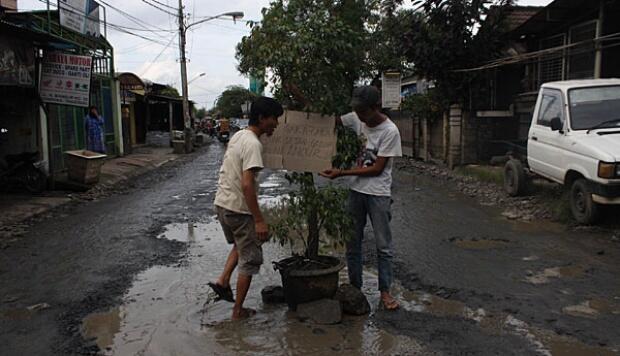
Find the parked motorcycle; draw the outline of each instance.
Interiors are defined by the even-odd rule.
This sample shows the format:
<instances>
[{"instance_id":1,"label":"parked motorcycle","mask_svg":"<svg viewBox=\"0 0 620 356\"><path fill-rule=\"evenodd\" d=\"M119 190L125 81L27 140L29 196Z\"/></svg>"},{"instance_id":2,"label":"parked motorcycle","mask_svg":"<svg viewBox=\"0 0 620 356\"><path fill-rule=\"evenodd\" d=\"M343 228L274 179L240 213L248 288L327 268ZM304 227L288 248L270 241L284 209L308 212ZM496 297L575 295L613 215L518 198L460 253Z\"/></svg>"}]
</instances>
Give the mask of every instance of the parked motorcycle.
<instances>
[{"instance_id":1,"label":"parked motorcycle","mask_svg":"<svg viewBox=\"0 0 620 356\"><path fill-rule=\"evenodd\" d=\"M42 162L37 161L39 152L25 152L20 154L10 155L5 156L4 161L0 160L0 188L3 190L24 189L32 193L40 193L46 189L47 183L47 177L42 168Z\"/></svg>"}]
</instances>

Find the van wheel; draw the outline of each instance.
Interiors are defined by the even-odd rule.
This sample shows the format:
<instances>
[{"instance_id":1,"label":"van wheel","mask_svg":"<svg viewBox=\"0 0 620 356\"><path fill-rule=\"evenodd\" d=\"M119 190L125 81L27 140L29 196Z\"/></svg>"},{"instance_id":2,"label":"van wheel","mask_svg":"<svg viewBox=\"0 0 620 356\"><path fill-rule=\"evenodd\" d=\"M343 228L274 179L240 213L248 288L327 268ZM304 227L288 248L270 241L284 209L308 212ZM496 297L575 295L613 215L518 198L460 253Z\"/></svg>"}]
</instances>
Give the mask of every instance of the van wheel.
<instances>
[{"instance_id":1,"label":"van wheel","mask_svg":"<svg viewBox=\"0 0 620 356\"><path fill-rule=\"evenodd\" d=\"M508 195L514 197L522 195L526 192L527 180L523 166L520 160L512 159L506 163L504 170L504 189Z\"/></svg>"},{"instance_id":2,"label":"van wheel","mask_svg":"<svg viewBox=\"0 0 620 356\"><path fill-rule=\"evenodd\" d=\"M570 205L573 217L580 224L588 225L589 224L593 224L599 218L600 206L592 200L592 190L587 180L583 178L577 180L571 185L570 198Z\"/></svg>"}]
</instances>

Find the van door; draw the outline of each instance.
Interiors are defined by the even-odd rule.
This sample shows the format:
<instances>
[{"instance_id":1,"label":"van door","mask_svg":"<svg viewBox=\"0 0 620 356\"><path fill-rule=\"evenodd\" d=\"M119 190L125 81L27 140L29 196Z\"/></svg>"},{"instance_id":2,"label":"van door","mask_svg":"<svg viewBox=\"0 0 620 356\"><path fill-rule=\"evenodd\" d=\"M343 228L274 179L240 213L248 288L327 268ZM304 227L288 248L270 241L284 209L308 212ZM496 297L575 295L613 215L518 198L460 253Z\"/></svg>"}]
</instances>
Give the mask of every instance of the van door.
<instances>
[{"instance_id":1,"label":"van door","mask_svg":"<svg viewBox=\"0 0 620 356\"><path fill-rule=\"evenodd\" d=\"M544 88L538 101L538 105L529 134L528 143L528 162L532 171L545 177L559 182L563 181L565 169L565 159L563 147L563 142L565 139L564 130L560 131L551 131L551 119L558 117L562 122L564 128L566 119L564 100L560 90Z\"/></svg>"}]
</instances>

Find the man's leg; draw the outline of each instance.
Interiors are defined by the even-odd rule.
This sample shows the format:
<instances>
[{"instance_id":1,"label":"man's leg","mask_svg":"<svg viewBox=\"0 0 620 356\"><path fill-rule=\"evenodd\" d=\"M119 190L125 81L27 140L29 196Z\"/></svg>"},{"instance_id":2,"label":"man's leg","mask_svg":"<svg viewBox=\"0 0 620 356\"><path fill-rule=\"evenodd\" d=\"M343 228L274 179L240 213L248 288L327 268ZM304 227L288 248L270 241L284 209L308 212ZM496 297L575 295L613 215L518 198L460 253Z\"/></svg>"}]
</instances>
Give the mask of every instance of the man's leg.
<instances>
[{"instance_id":1,"label":"man's leg","mask_svg":"<svg viewBox=\"0 0 620 356\"><path fill-rule=\"evenodd\" d=\"M224 269L219 277L216 282L219 285L223 287L230 287L230 280L233 272L237 265L238 261L238 252L235 244L233 246L227 258Z\"/></svg>"},{"instance_id":2,"label":"man's leg","mask_svg":"<svg viewBox=\"0 0 620 356\"><path fill-rule=\"evenodd\" d=\"M260 243L257 239L254 227L254 221L251 215L238 214L234 218L235 222L233 229L238 257L238 269L237 286L235 302L233 309L232 319L235 320L246 318L256 313L253 309L242 308L251 284L252 276L259 273L263 260L262 248Z\"/></svg>"},{"instance_id":3,"label":"man's leg","mask_svg":"<svg viewBox=\"0 0 620 356\"><path fill-rule=\"evenodd\" d=\"M350 191L349 200L349 211L353 220L354 228L353 236L351 238L347 243L347 249L346 254L349 279L350 284L361 290L362 284L362 274L363 272L361 252L367 213L365 195L354 191Z\"/></svg>"},{"instance_id":4,"label":"man's leg","mask_svg":"<svg viewBox=\"0 0 620 356\"><path fill-rule=\"evenodd\" d=\"M235 320L243 319L252 315L254 311L250 309L244 309L243 304L246 298L252 279L252 275L247 275L240 273L238 273L236 292L235 304L233 308L233 312L232 319Z\"/></svg>"},{"instance_id":5,"label":"man's leg","mask_svg":"<svg viewBox=\"0 0 620 356\"><path fill-rule=\"evenodd\" d=\"M393 271L392 262L393 258L392 239L390 226L391 216L391 197L372 196L368 198L368 210L372 225L376 243L378 261L379 283L379 288L384 306L388 309L394 309L398 307L398 303L390 294L390 289L393 277Z\"/></svg>"}]
</instances>

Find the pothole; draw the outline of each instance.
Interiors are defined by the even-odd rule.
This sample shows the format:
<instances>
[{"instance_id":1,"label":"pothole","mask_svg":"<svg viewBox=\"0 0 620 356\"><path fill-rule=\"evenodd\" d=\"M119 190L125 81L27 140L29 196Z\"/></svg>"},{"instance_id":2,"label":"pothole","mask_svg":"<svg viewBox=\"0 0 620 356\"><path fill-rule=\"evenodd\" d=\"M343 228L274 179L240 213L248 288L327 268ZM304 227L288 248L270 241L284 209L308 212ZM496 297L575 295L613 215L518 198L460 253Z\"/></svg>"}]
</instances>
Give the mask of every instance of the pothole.
<instances>
[{"instance_id":1,"label":"pothole","mask_svg":"<svg viewBox=\"0 0 620 356\"><path fill-rule=\"evenodd\" d=\"M275 353L313 355L368 354L428 354L415 339L393 334L376 326L369 317L344 317L342 324L317 326L299 321L286 305L269 305L261 303L260 290L267 285L281 285L281 276L271 267L270 262L289 255L289 251L282 249L276 242L263 245L264 261L259 274L254 277L245 305L258 311L255 316L245 321L231 322L232 304L222 301L215 302L213 294L207 283L216 279L223 267L231 247L225 240L218 221L214 219L207 223L182 223L169 225L159 237L188 243L187 260L178 265L153 267L137 276L132 286L124 297L122 305L107 312L92 314L83 320L82 331L85 338L94 339L104 355L170 355L174 354L253 355L269 355ZM377 275L366 272L364 276L364 289L373 308L378 308ZM234 272L231 284L235 291L236 277ZM340 281L345 283L346 273L342 272Z\"/></svg>"},{"instance_id":2,"label":"pothole","mask_svg":"<svg viewBox=\"0 0 620 356\"><path fill-rule=\"evenodd\" d=\"M449 241L460 248L472 250L484 250L499 249L508 247L511 245L511 241L503 239L477 238L473 238L469 239L460 237L453 237L449 239Z\"/></svg>"}]
</instances>

